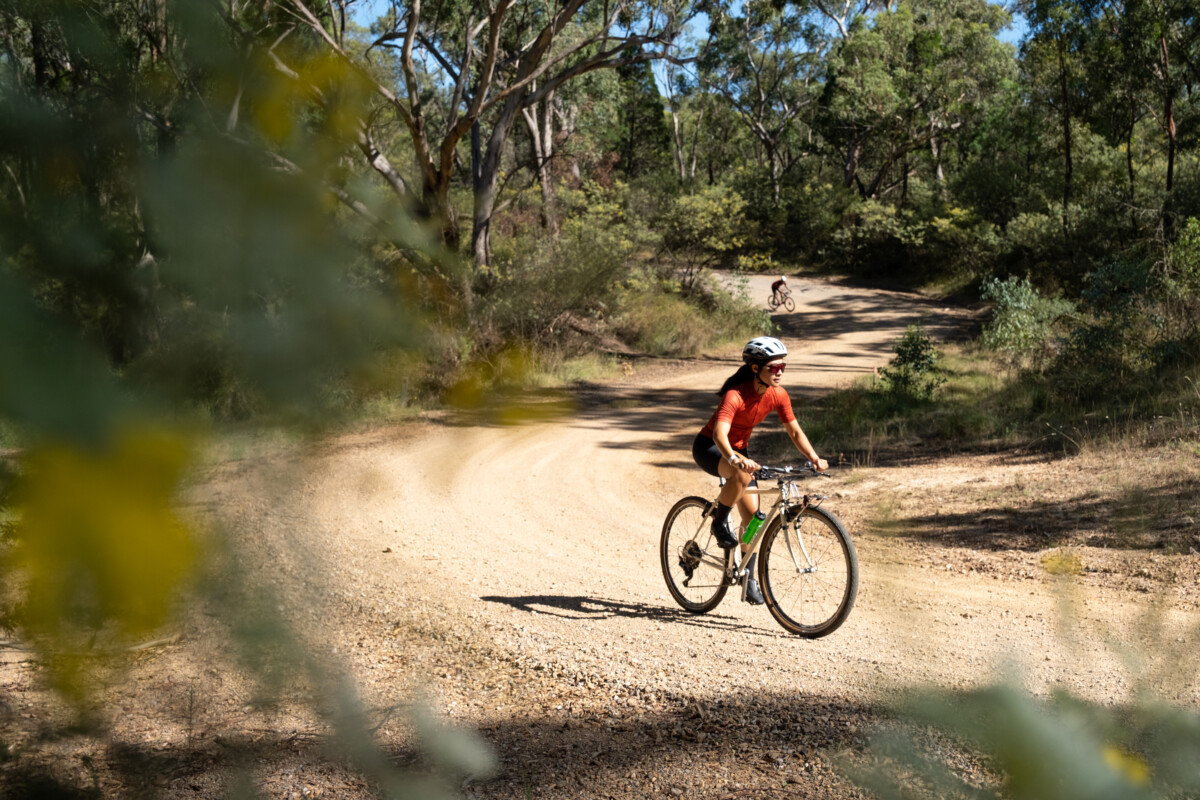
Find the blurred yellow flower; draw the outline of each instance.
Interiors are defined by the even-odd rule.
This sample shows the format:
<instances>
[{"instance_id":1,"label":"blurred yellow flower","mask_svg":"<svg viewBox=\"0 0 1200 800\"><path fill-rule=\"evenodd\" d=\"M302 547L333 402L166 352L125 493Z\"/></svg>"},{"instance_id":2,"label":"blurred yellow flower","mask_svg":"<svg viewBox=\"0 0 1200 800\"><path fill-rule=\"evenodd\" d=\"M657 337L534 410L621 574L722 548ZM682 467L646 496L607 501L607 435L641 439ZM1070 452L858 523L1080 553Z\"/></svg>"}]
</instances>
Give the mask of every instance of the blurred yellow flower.
<instances>
[{"instance_id":1,"label":"blurred yellow flower","mask_svg":"<svg viewBox=\"0 0 1200 800\"><path fill-rule=\"evenodd\" d=\"M1132 784L1138 786L1148 785L1150 776L1148 765L1140 756L1125 751L1113 745L1104 745L1103 750L1103 756L1106 764L1114 771L1122 775Z\"/></svg>"},{"instance_id":2,"label":"blurred yellow flower","mask_svg":"<svg viewBox=\"0 0 1200 800\"><path fill-rule=\"evenodd\" d=\"M171 506L189 457L188 447L175 435L142 430L121 435L103 452L89 452L62 446L38 448L21 459L22 478L15 500L17 545L12 564L25 579L27 610L24 621L31 633L64 634L72 622L92 626L114 620L126 633L145 633L166 621L173 594L190 574L197 551L194 540Z\"/></svg>"}]
</instances>

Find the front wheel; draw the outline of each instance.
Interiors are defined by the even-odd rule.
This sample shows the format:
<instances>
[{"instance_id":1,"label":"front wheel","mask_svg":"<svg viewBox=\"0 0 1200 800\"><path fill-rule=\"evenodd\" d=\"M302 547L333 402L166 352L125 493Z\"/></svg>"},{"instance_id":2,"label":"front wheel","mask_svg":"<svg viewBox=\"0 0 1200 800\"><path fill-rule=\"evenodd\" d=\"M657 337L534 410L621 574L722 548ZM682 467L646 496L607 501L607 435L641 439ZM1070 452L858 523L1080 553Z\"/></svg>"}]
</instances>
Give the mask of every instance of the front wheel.
<instances>
[{"instance_id":1,"label":"front wheel","mask_svg":"<svg viewBox=\"0 0 1200 800\"><path fill-rule=\"evenodd\" d=\"M854 545L842 524L830 511L810 506L786 523L781 514L764 536L759 563L759 578L770 613L784 629L807 638L817 638L830 634L841 626L853 608L858 586L858 563Z\"/></svg>"},{"instance_id":2,"label":"front wheel","mask_svg":"<svg viewBox=\"0 0 1200 800\"><path fill-rule=\"evenodd\" d=\"M784 298L785 299L781 302L788 312L794 312L796 307L793 298L789 295Z\"/></svg>"},{"instance_id":3,"label":"front wheel","mask_svg":"<svg viewBox=\"0 0 1200 800\"><path fill-rule=\"evenodd\" d=\"M672 596L683 609L692 613L706 613L718 605L727 591L725 577L728 552L719 547L710 531L711 518L705 514L709 504L704 498L693 496L682 499L674 505L668 514L663 526L660 545L660 560L665 581Z\"/></svg>"}]
</instances>

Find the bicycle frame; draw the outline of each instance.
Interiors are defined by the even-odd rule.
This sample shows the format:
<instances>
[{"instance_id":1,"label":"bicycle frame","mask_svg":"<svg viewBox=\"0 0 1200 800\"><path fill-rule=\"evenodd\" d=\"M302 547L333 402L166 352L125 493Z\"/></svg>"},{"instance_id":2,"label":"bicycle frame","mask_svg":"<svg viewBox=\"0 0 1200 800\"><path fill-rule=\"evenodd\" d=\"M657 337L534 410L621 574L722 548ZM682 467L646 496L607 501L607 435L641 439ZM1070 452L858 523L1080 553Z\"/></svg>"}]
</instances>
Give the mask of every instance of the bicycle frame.
<instances>
[{"instance_id":1,"label":"bicycle frame","mask_svg":"<svg viewBox=\"0 0 1200 800\"><path fill-rule=\"evenodd\" d=\"M760 498L759 510L763 509L762 496L776 496L762 524L749 543L742 542L739 534L739 546L732 548L731 568L735 576L749 556L757 553L764 535L776 518L782 514L784 508L797 504L803 508L812 505L811 500L825 500L825 495L801 495L793 479L779 478L775 487L749 487L742 493L755 495ZM808 553L801 536L796 536L805 567L801 563L792 547L791 538L784 539L797 571L803 573L810 573L816 570L816 565L812 560ZM692 539L704 534L710 516L705 516ZM715 506L716 499L709 502Z\"/></svg>"}]
</instances>

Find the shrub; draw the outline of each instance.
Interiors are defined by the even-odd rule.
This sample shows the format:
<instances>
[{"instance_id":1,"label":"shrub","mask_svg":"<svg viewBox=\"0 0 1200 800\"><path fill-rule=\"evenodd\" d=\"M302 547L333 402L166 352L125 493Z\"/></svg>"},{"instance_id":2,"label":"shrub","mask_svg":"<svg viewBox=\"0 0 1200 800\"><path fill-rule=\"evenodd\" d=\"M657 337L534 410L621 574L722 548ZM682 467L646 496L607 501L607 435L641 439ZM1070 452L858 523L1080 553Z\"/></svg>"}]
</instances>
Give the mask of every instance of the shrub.
<instances>
[{"instance_id":1,"label":"shrub","mask_svg":"<svg viewBox=\"0 0 1200 800\"><path fill-rule=\"evenodd\" d=\"M593 186L589 193L575 192L572 198L576 213L564 221L558 238L503 247L502 277L489 298L490 321L502 338L538 345L558 340L557 332L566 321L590 320L601 321L612 315L618 289L632 274L635 253L648 245L647 232L635 222L639 217L625 213L624 200L628 198L621 188L608 192Z\"/></svg>"},{"instance_id":2,"label":"shrub","mask_svg":"<svg viewBox=\"0 0 1200 800\"><path fill-rule=\"evenodd\" d=\"M1043 297L1027 279L1013 276L1003 280L994 277L983 284L982 297L996 303L992 321L984 329L981 342L988 348L1020 357L1044 347L1050 338L1054 324L1062 317L1074 311L1074 305L1068 301Z\"/></svg>"},{"instance_id":3,"label":"shrub","mask_svg":"<svg viewBox=\"0 0 1200 800\"><path fill-rule=\"evenodd\" d=\"M909 326L894 346L895 357L889 362L889 366L880 370L886 390L894 395L920 400L930 400L939 386L945 382L945 378L939 375L937 365L939 357L931 339L925 332L921 323Z\"/></svg>"},{"instance_id":4,"label":"shrub","mask_svg":"<svg viewBox=\"0 0 1200 800\"><path fill-rule=\"evenodd\" d=\"M663 249L683 271L682 280L685 287L691 286L700 268L714 263L719 259L740 249L746 240L748 232L745 214L746 202L738 193L721 186L709 186L692 195L681 195L660 218L656 227L661 231Z\"/></svg>"},{"instance_id":5,"label":"shrub","mask_svg":"<svg viewBox=\"0 0 1200 800\"><path fill-rule=\"evenodd\" d=\"M1189 218L1176 242L1168 250L1164 262L1162 280L1164 292L1168 299L1189 304L1193 304L1200 300L1200 219Z\"/></svg>"},{"instance_id":6,"label":"shrub","mask_svg":"<svg viewBox=\"0 0 1200 800\"><path fill-rule=\"evenodd\" d=\"M640 350L657 355L690 356L724 341L751 337L769 332L771 328L769 314L753 305L744 291L732 293L718 285L710 273L701 273L692 292L684 292L670 281L654 282L643 275L639 280L633 281L625 293L617 329L621 337Z\"/></svg>"}]
</instances>

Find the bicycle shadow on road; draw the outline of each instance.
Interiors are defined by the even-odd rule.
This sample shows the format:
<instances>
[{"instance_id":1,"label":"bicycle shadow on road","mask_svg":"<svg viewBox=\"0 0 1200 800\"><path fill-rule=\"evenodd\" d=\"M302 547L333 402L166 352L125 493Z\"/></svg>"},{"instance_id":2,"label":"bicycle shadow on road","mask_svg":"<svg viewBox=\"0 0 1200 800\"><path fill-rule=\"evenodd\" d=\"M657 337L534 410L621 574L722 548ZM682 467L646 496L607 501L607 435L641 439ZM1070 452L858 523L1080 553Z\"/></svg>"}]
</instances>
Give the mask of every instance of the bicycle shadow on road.
<instances>
[{"instance_id":1,"label":"bicycle shadow on road","mask_svg":"<svg viewBox=\"0 0 1200 800\"><path fill-rule=\"evenodd\" d=\"M684 624L702 628L782 639L791 637L774 631L760 629L727 615L711 613L701 616L688 613L672 607L635 602L576 595L526 595L522 596L482 596L481 601L500 603L525 612L583 621L591 621L615 618L647 619L653 621Z\"/></svg>"}]
</instances>

